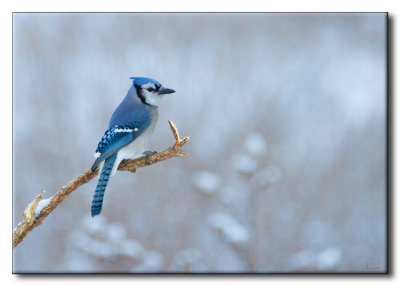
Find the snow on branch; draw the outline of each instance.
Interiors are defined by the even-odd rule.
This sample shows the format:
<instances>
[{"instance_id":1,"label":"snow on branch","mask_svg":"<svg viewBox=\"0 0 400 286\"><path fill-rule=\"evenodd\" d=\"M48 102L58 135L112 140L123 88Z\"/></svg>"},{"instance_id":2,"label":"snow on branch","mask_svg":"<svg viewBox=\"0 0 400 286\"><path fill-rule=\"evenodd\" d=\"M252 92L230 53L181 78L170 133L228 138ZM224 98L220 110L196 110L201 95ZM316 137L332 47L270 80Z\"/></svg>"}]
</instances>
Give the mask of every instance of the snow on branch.
<instances>
[{"instance_id":1,"label":"snow on branch","mask_svg":"<svg viewBox=\"0 0 400 286\"><path fill-rule=\"evenodd\" d=\"M13 231L13 248L15 248L29 233L32 229L41 224L46 217L68 196L79 187L93 179L98 174L99 168L98 168L93 172L90 170L82 174L69 184L65 186L52 197L41 201L41 199L44 193L43 189L41 192L27 207L24 212L24 218ZM189 155L180 149L189 141L189 137L187 137L180 139L178 131L174 123L169 119L169 124L176 142L172 146L165 150L148 156L148 158L144 157L132 160L123 160L118 167L118 171L128 171L135 172L137 168L143 167L174 157L180 157Z\"/></svg>"}]
</instances>

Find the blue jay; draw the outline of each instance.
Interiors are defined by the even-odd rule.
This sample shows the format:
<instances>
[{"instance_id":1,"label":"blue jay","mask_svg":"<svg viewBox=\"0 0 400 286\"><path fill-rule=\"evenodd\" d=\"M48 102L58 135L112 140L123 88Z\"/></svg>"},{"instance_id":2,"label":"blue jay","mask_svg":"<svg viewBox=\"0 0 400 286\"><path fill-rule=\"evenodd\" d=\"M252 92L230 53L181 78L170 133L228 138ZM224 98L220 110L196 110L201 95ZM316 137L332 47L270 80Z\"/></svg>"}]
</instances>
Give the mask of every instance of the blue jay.
<instances>
[{"instance_id":1,"label":"blue jay","mask_svg":"<svg viewBox=\"0 0 400 286\"><path fill-rule=\"evenodd\" d=\"M143 77L131 77L133 83L126 96L114 112L111 118L108 128L99 143L95 153L95 161L91 169L93 172L100 165L98 184L95 190L91 208L91 213L92 217L101 213L104 194L110 175L115 173L121 161L125 159L135 159L149 153L145 151L148 142L155 128L158 117L158 102L162 95L176 92L171 89L163 87L160 83L152 79Z\"/></svg>"}]
</instances>

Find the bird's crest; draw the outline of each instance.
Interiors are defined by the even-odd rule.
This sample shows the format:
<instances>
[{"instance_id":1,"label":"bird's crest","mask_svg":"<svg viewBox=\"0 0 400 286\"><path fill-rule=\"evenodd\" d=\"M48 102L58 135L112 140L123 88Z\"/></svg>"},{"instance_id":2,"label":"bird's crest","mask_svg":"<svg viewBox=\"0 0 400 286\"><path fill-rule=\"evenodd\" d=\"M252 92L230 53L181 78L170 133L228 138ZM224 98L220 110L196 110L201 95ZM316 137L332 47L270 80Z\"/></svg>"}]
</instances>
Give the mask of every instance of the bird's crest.
<instances>
[{"instance_id":1,"label":"bird's crest","mask_svg":"<svg viewBox=\"0 0 400 286\"><path fill-rule=\"evenodd\" d=\"M130 78L133 82L134 85L138 86L142 86L146 84L153 84L157 86L158 87L162 85L158 82L150 78L142 77L130 77Z\"/></svg>"}]
</instances>

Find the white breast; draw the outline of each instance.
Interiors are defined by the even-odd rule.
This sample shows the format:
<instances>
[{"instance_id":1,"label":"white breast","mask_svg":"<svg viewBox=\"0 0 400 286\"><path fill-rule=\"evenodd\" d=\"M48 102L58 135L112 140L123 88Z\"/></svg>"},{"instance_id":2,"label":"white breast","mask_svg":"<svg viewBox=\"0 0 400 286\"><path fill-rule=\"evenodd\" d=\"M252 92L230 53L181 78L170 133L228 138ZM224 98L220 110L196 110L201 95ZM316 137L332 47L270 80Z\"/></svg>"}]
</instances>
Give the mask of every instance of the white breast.
<instances>
[{"instance_id":1,"label":"white breast","mask_svg":"<svg viewBox=\"0 0 400 286\"><path fill-rule=\"evenodd\" d=\"M127 145L119 150L117 156L113 169L111 174L114 175L121 161L127 159L133 159L138 158L143 156L143 152L147 151L149 141L151 137L154 132L158 117L157 111L153 117L152 122L148 128L137 138Z\"/></svg>"}]
</instances>

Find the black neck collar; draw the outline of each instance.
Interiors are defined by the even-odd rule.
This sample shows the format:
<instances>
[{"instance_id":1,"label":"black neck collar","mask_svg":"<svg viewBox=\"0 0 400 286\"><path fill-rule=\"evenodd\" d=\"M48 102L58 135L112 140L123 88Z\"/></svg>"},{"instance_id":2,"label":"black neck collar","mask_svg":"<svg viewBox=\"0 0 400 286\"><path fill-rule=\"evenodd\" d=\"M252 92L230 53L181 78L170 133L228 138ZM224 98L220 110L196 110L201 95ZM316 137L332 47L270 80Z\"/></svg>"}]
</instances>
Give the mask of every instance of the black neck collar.
<instances>
[{"instance_id":1,"label":"black neck collar","mask_svg":"<svg viewBox=\"0 0 400 286\"><path fill-rule=\"evenodd\" d=\"M159 106L152 105L146 102L146 100L142 92L142 89L140 87L136 86L135 86L137 94L137 95L143 104L145 104L152 107L156 108Z\"/></svg>"}]
</instances>

